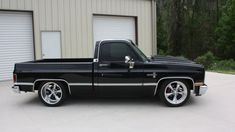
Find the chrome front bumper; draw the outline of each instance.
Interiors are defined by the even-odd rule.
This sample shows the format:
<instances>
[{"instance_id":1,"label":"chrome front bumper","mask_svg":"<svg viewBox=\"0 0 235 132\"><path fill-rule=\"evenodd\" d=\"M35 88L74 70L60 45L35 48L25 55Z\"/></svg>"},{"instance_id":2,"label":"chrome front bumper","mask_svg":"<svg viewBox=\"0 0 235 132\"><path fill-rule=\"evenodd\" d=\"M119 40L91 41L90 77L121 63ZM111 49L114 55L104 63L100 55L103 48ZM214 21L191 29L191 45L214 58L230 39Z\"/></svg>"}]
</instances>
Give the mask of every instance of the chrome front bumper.
<instances>
[{"instance_id":1,"label":"chrome front bumper","mask_svg":"<svg viewBox=\"0 0 235 132\"><path fill-rule=\"evenodd\" d=\"M14 86L16 85L12 86L12 88L13 92L18 93L20 93L20 89L19 86Z\"/></svg>"},{"instance_id":2,"label":"chrome front bumper","mask_svg":"<svg viewBox=\"0 0 235 132\"><path fill-rule=\"evenodd\" d=\"M200 96L205 94L207 92L208 88L208 86L204 84L200 86L196 86L194 89L194 93L196 96Z\"/></svg>"},{"instance_id":3,"label":"chrome front bumper","mask_svg":"<svg viewBox=\"0 0 235 132\"><path fill-rule=\"evenodd\" d=\"M208 86L206 85L202 85L204 86L200 86L199 89L199 95L203 95L207 92L208 88Z\"/></svg>"}]
</instances>

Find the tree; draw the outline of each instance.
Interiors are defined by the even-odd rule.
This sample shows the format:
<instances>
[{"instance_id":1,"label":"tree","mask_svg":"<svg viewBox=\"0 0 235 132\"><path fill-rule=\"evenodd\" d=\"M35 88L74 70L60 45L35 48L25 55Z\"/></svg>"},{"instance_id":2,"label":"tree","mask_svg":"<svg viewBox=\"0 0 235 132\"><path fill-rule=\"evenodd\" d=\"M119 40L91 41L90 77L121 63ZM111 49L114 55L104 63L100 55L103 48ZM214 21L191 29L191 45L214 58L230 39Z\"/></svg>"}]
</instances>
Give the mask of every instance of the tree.
<instances>
[{"instance_id":1,"label":"tree","mask_svg":"<svg viewBox=\"0 0 235 132\"><path fill-rule=\"evenodd\" d=\"M167 50L166 39L167 41L166 36L167 35L163 25L164 23L160 15L157 19L158 19L157 28L158 26L157 38L157 42L158 46L157 51L158 49L157 53L163 55L165 55Z\"/></svg>"},{"instance_id":2,"label":"tree","mask_svg":"<svg viewBox=\"0 0 235 132\"><path fill-rule=\"evenodd\" d=\"M166 21L165 22L166 17L166 13L164 12L166 12L165 5L167 4L163 2L166 2L162 0L158 0L157 3L157 31L158 29L157 34L157 45L158 43L157 49L157 53L161 55L163 55L167 54L167 32L165 27Z\"/></svg>"},{"instance_id":3,"label":"tree","mask_svg":"<svg viewBox=\"0 0 235 132\"><path fill-rule=\"evenodd\" d=\"M177 56L182 55L181 52L182 52L181 50L183 45L182 43L183 21L183 6L184 0L173 0L171 4L170 2L170 6L169 13L170 13L169 17L169 24L170 30L168 40L168 53L171 55Z\"/></svg>"},{"instance_id":4,"label":"tree","mask_svg":"<svg viewBox=\"0 0 235 132\"><path fill-rule=\"evenodd\" d=\"M225 7L224 7L221 19L220 19L218 27L216 29L217 42L216 43L216 55L222 58L222 59L226 59L231 58L235 59L235 0L228 0L226 3Z\"/></svg>"},{"instance_id":5,"label":"tree","mask_svg":"<svg viewBox=\"0 0 235 132\"><path fill-rule=\"evenodd\" d=\"M157 4L158 10L157 9L158 23L158 37L157 35L158 43L158 53L163 54L161 53L176 56L183 56L192 59L194 59L210 51L214 54L216 50L215 46L216 38L215 30L218 24L218 20L220 19L222 15L221 10L223 5L225 5L226 0L157 0Z\"/></svg>"}]
</instances>

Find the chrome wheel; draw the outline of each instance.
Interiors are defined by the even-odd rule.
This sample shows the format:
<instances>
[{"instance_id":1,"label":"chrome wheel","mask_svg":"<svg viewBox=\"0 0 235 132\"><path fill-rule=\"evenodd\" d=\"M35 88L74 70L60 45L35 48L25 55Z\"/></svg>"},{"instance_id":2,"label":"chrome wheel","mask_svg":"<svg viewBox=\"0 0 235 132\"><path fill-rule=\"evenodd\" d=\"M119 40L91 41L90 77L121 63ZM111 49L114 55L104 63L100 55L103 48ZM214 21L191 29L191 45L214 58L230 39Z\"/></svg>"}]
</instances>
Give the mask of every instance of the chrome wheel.
<instances>
[{"instance_id":1,"label":"chrome wheel","mask_svg":"<svg viewBox=\"0 0 235 132\"><path fill-rule=\"evenodd\" d=\"M50 105L56 104L61 101L63 94L62 89L57 83L53 82L48 82L44 84L41 89L41 98L48 104L52 104Z\"/></svg>"},{"instance_id":2,"label":"chrome wheel","mask_svg":"<svg viewBox=\"0 0 235 132\"><path fill-rule=\"evenodd\" d=\"M174 81L170 83L166 86L164 93L164 95L167 101L172 104L176 105L181 103L184 102L188 95L188 91L187 88L185 84L179 81Z\"/></svg>"}]
</instances>

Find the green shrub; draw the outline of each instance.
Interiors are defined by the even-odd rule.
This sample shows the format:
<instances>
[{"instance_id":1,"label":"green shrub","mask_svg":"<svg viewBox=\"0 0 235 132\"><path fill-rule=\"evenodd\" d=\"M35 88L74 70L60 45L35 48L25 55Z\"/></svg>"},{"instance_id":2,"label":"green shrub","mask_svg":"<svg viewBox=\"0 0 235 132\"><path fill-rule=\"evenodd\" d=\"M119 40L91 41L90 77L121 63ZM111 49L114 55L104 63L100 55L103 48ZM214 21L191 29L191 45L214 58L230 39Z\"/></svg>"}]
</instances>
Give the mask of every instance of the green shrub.
<instances>
[{"instance_id":1,"label":"green shrub","mask_svg":"<svg viewBox=\"0 0 235 132\"><path fill-rule=\"evenodd\" d=\"M204 66L206 70L210 70L218 72L229 73L235 73L235 61L233 59L225 60L218 60L217 57L215 57L210 51L205 54L195 59L196 62L200 64L204 65Z\"/></svg>"},{"instance_id":2,"label":"green shrub","mask_svg":"<svg viewBox=\"0 0 235 132\"><path fill-rule=\"evenodd\" d=\"M214 63L210 69L213 70L228 71L235 71L235 61L232 59L228 59L230 60L225 60L217 61Z\"/></svg>"},{"instance_id":3,"label":"green shrub","mask_svg":"<svg viewBox=\"0 0 235 132\"><path fill-rule=\"evenodd\" d=\"M216 58L212 52L208 51L207 53L203 55L196 58L195 61L196 62L200 64L204 65L205 69L210 69L212 67L216 60Z\"/></svg>"}]
</instances>

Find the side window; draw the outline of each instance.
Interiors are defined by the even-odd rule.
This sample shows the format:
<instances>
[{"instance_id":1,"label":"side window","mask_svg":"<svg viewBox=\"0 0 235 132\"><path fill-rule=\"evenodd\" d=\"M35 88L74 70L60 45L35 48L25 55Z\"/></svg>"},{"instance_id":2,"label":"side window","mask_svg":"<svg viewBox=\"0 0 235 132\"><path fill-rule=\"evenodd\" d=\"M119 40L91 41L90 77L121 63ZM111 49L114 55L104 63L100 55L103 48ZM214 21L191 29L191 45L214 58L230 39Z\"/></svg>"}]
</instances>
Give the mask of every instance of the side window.
<instances>
[{"instance_id":1,"label":"side window","mask_svg":"<svg viewBox=\"0 0 235 132\"><path fill-rule=\"evenodd\" d=\"M137 56L136 55L130 47L131 46L129 46L125 43L120 43L116 42L118 43L106 43L101 45L100 50L100 61L125 61L125 56L129 56L135 60L137 60Z\"/></svg>"}]
</instances>

